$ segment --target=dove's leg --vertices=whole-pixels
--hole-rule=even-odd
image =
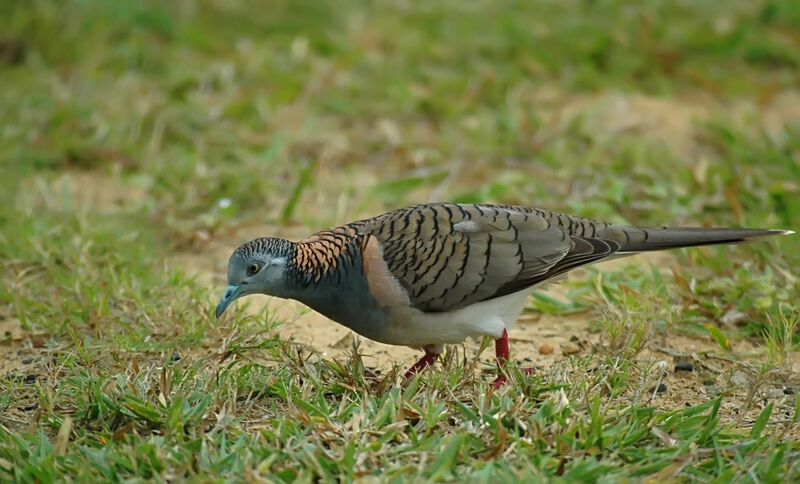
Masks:
[[[496,357],[498,365],[498,375],[492,384],[495,389],[499,388],[506,383],[506,377],[503,373],[504,368],[509,358],[509,346],[507,330],[504,330],[502,336],[495,340],[496,352]]]
[[[409,379],[417,373],[428,366],[434,363],[440,354],[434,351],[429,348],[424,348],[425,354],[413,365],[409,369],[404,376],[405,379]]]
[[[502,336],[495,340],[496,350],[496,357],[498,364],[498,376],[492,383],[492,385],[496,390],[506,383],[507,379],[504,373],[506,364],[509,359],[509,346],[507,330],[504,330]],[[528,374],[533,373],[533,368],[527,368],[522,370],[523,373]]]

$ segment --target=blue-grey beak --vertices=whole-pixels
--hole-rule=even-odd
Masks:
[[[243,290],[243,286],[229,285],[226,289],[222,298],[216,308],[216,317],[219,318],[224,312],[229,305],[240,296],[242,295]]]

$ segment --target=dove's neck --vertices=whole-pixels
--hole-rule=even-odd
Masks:
[[[371,294],[364,268],[363,257],[359,240],[354,237],[341,238],[339,233],[329,239],[324,234],[319,234],[315,238],[297,243],[297,250],[295,260],[299,262],[291,275],[290,292],[289,296],[308,306],[332,320],[337,322],[368,338],[378,340],[388,322],[389,317],[387,309],[382,307]]]

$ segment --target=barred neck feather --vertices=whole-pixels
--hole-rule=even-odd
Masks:
[[[378,339],[388,322],[387,310],[378,303],[370,292],[370,286],[364,270],[364,249],[368,241],[368,237],[360,234],[351,226],[344,226],[319,232],[307,239],[293,244],[293,253],[286,277],[291,289],[291,297],[307,305],[331,319],[338,322],[371,339]]]
[[[361,260],[361,254],[366,241],[364,237],[359,235],[352,227],[346,226],[321,231],[305,240],[293,243],[292,263],[290,276],[295,283],[304,286],[319,283],[322,279],[329,283],[341,284],[348,274],[354,271],[362,273]]]

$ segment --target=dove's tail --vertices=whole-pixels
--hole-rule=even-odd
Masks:
[[[662,250],[705,245],[743,243],[771,236],[794,234],[792,230],[768,229],[711,228],[672,228],[668,227],[654,228],[625,227],[623,231],[627,239],[620,249],[619,253],[631,253]]]

